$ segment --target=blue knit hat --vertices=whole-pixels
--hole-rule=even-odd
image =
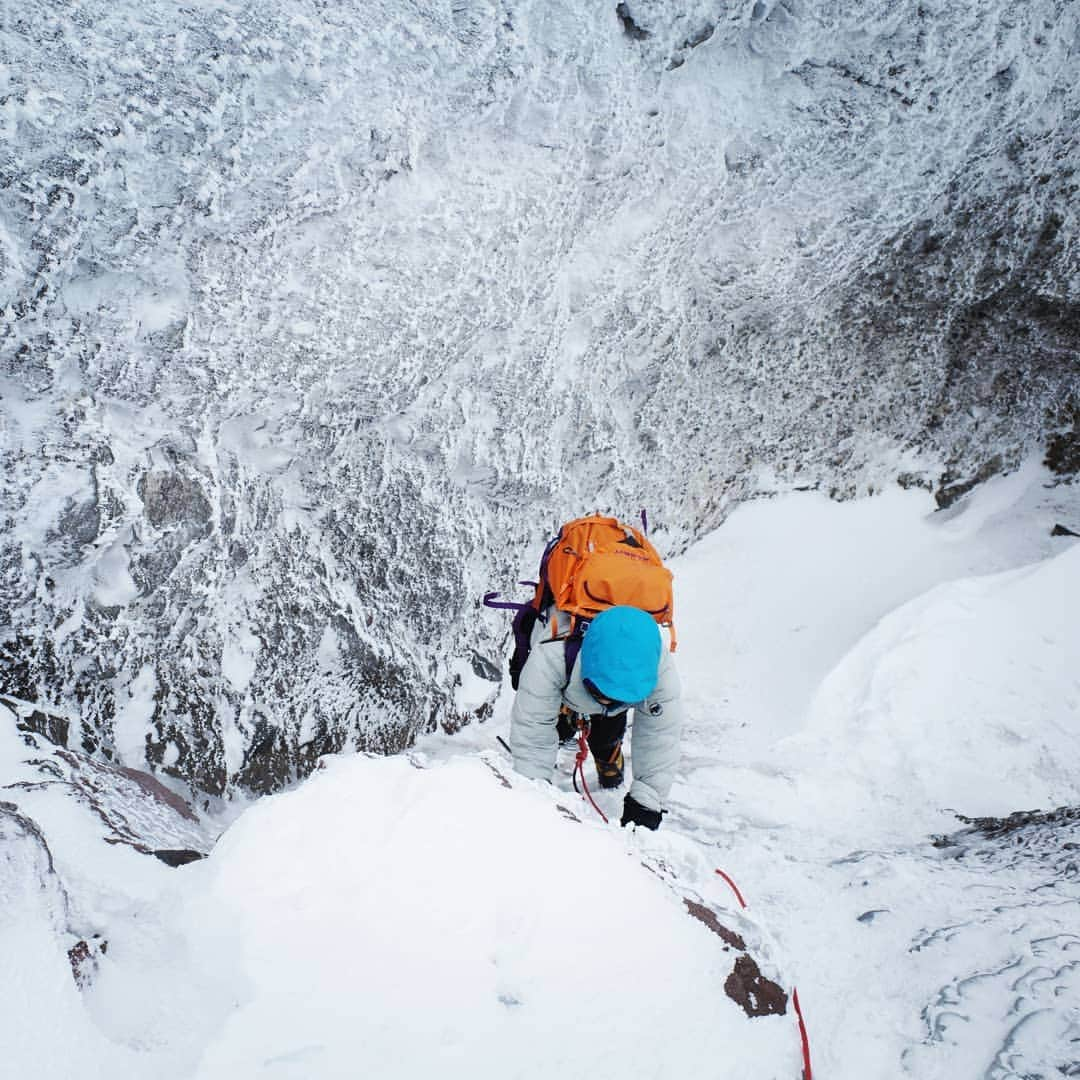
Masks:
[[[604,696],[623,703],[632,704],[643,700],[656,687],[662,644],[659,629],[652,617],[640,609],[628,606],[614,606],[603,611],[592,620],[584,636],[580,654],[581,676],[592,683]]]

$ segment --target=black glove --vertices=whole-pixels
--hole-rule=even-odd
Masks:
[[[641,825],[653,830],[659,829],[662,818],[662,812],[649,809],[627,794],[624,800],[623,814],[620,822],[623,827],[629,824]]]

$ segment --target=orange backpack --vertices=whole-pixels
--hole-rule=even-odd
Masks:
[[[571,627],[564,635],[567,683],[588,622],[604,609],[621,604],[640,608],[669,630],[671,652],[677,644],[673,620],[673,576],[643,531],[596,513],[564,524],[542,555],[538,582],[522,583],[536,586],[532,601],[521,603],[498,600],[496,591],[484,594],[484,606],[514,610],[513,630],[516,646],[509,665],[513,689],[517,689],[519,676],[531,650],[531,634],[538,616],[553,606],[571,616]],[[556,621],[552,620],[553,637],[557,632]]]
[[[539,612],[552,605],[574,617],[573,626],[580,619],[589,620],[608,607],[622,605],[640,608],[652,616],[657,623],[670,629],[672,651],[676,643],[673,621],[673,575],[642,531],[621,523],[617,519],[596,514],[571,521],[563,526],[544,554],[532,606]]]

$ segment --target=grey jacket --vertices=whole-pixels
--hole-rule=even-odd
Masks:
[[[575,662],[569,682],[563,689],[566,679],[564,642],[552,639],[552,625],[541,617],[533,630],[531,654],[522,670],[511,714],[510,746],[515,770],[528,777],[551,781],[557,754],[556,720],[562,703],[579,714],[594,715],[605,712],[584,687],[580,671],[580,655]],[[629,793],[637,802],[651,810],[661,810],[671,788],[679,760],[683,712],[680,682],[670,651],[662,652],[656,687],[647,699],[633,705],[632,755],[633,781]],[[568,629],[568,617],[557,611],[560,633]]]

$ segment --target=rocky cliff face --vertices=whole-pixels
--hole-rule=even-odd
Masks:
[[[629,2],[602,8],[473,0],[417,7],[399,0],[305,8],[272,0],[252,8],[155,11],[85,0],[64,7],[32,0],[0,26],[8,73],[0,90],[0,258],[3,533],[0,549],[0,692],[73,715],[69,745],[135,766],[147,763],[209,794],[272,790],[345,745],[393,752],[422,730],[482,716],[496,687],[505,622],[477,611],[477,594],[529,572],[545,529],[582,509],[650,507],[668,551],[721,521],[729,499],[768,481],[855,493],[898,479],[934,487],[945,504],[981,478],[1044,450],[1064,474],[1078,468],[1077,13],[1063,0],[1014,5],[988,0],[956,10],[882,0],[854,4]]]

